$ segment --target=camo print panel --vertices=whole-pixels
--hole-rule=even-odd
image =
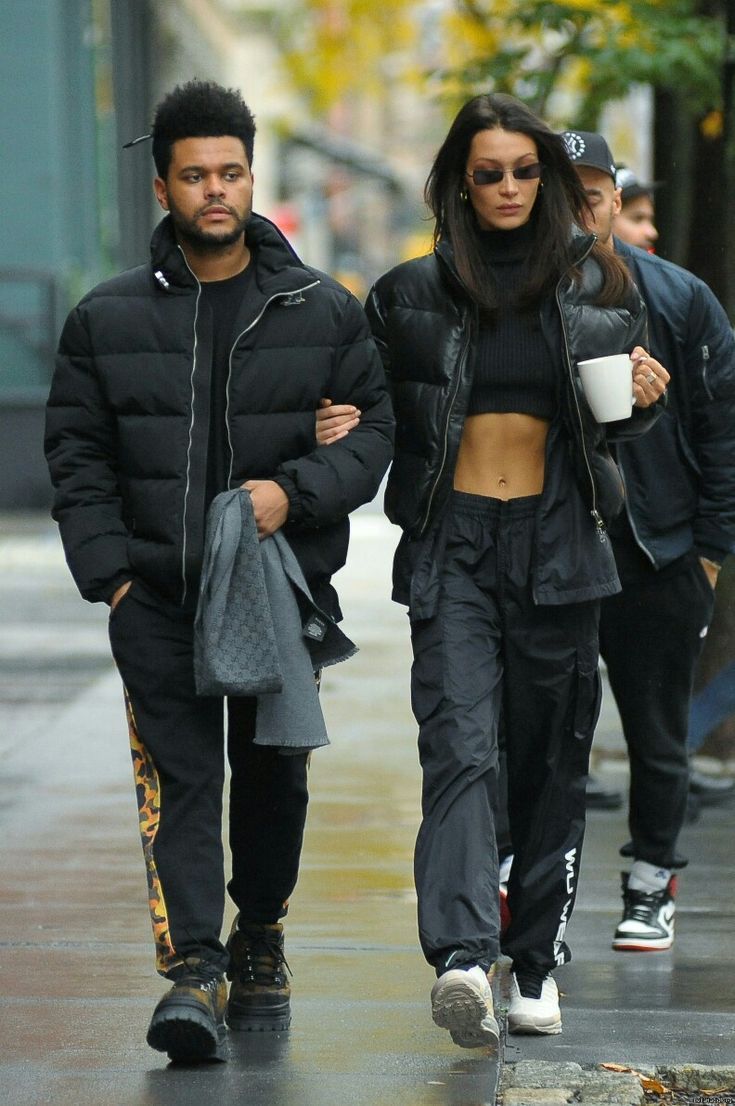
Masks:
[[[129,694],[125,690],[125,700],[139,816],[139,824],[147,877],[150,910],[156,953],[156,968],[160,974],[165,975],[174,967],[182,963],[181,957],[176,954],[171,938],[164,896],[157,871],[153,849],[160,821],[160,787],[158,774],[154,764],[139,735]]]

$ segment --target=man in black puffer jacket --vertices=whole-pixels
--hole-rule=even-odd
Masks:
[[[629,748],[631,774],[629,824],[632,840],[620,851],[634,860],[631,871],[623,875],[624,912],[612,942],[617,950],[656,951],[671,947],[674,936],[676,870],[687,863],[675,848],[686,811],[689,779],[687,725],[694,670],[712,614],[717,573],[724,558],[735,549],[735,342],[728,319],[709,288],[690,272],[612,237],[613,219],[621,207],[612,156],[602,135],[570,130],[564,138],[591,205],[589,228],[624,259],[647,307],[651,351],[670,371],[667,410],[644,438],[616,445],[616,458],[626,489],[625,508],[610,530],[623,592],[602,602],[599,642]]]
[[[330,576],[346,562],[349,512],[373,497],[391,458],[393,421],[381,364],[361,307],[342,286],[303,264],[273,224],[251,212],[254,119],[237,91],[193,81],[169,94],[157,108],[152,135],[157,199],[167,214],[153,235],[151,262],[95,287],[73,310],[64,327],[48,405],[46,453],[56,492],[54,510],[71,570],[84,598],[111,603],[111,646],[125,685],[158,968],[174,985],[155,1010],[147,1041],[176,1060],[198,1061],[218,1055],[227,1000],[224,972],[233,980],[226,1015],[231,1028],[285,1030],[290,1018],[281,921],[296,881],[307,802],[306,754],[282,755],[278,749],[253,744],[256,700],[229,698],[228,753],[231,765],[230,836],[234,869],[228,890],[240,912],[226,949],[219,938],[225,901],[221,825],[224,766],[222,698],[195,696],[192,639],[207,508],[217,493],[242,486],[249,490],[259,536],[266,537],[283,528],[318,605],[334,618],[340,615]],[[317,448],[314,412],[322,394],[355,401],[363,412],[359,429],[329,451]]]

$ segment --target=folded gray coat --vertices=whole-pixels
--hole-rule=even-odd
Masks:
[[[194,666],[197,695],[257,696],[255,743],[276,746],[284,753],[296,753],[329,744],[314,673],[350,657],[358,650],[329,616],[316,606],[295,556],[282,532],[259,541],[249,493],[241,488],[215,496],[208,513],[203,565],[194,628]]]

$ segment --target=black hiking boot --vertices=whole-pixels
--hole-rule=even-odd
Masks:
[[[159,1001],[154,1011],[147,1034],[147,1043],[155,1050],[167,1053],[173,1062],[190,1063],[224,1059],[222,1047],[226,1033],[225,1016],[227,989],[224,974],[214,966],[203,961],[190,961],[174,980],[173,986]]]

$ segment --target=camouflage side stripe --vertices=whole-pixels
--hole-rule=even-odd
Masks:
[[[176,952],[172,942],[164,897],[156,867],[153,848],[160,821],[160,786],[158,774],[150,755],[140,739],[129,694],[125,688],[125,700],[139,817],[139,826],[147,876],[149,904],[156,954],[156,969],[162,976],[183,961]]]

